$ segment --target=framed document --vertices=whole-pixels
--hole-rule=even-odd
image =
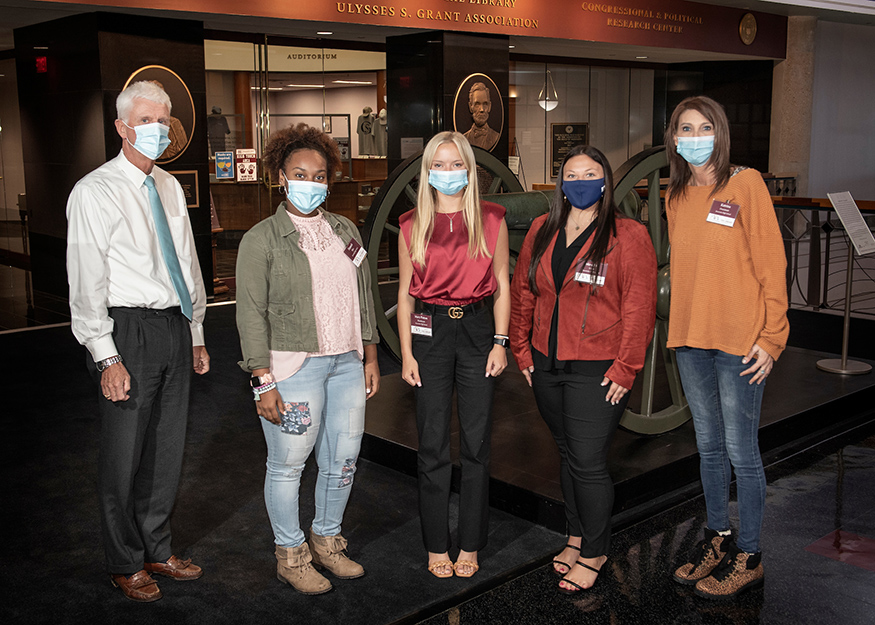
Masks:
[[[559,170],[563,159],[570,149],[575,145],[588,143],[588,123],[551,123],[551,178],[558,177]]]
[[[175,177],[182,187],[186,200],[186,204],[187,208],[199,208],[198,172],[195,170],[187,170],[183,171],[169,171],[167,172]]]

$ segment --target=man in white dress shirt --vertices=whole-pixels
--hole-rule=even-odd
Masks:
[[[160,574],[175,580],[191,580],[202,576],[200,567],[172,555],[169,517],[174,504],[181,468],[188,411],[191,370],[204,375],[209,369],[209,357],[204,345],[203,325],[206,297],[183,192],[175,178],[154,165],[166,147],[171,105],[168,95],[154,83],[136,82],[118,96],[116,128],[122,140],[121,154],[78,181],[68,200],[67,260],[73,335],[88,349],[95,379],[99,381],[101,427],[98,478],[103,541],[111,580],[129,599],[146,602],[161,599],[161,592],[150,574]]]

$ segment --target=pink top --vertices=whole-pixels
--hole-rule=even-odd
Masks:
[[[426,251],[425,266],[414,264],[414,270],[409,290],[410,295],[425,302],[442,305],[462,305],[478,301],[494,293],[497,288],[491,257],[479,255],[474,258],[468,257],[468,231],[461,212],[452,214],[436,213],[433,232]],[[484,222],[484,230],[487,247],[491,254],[495,253],[500,227],[505,215],[505,208],[497,204],[483,201],[481,206]],[[409,250],[414,211],[410,210],[400,216],[399,223]]]
[[[299,246],[308,258],[311,272],[313,296],[319,351],[315,353],[280,351],[270,350],[270,370],[276,381],[283,381],[298,372],[307,357],[333,355],[354,351],[363,357],[356,268],[344,253],[344,245],[321,213],[316,217],[300,217],[287,212],[300,235]]]

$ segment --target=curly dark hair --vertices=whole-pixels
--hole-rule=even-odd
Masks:
[[[294,126],[290,126],[273,134],[265,148],[263,155],[263,163],[272,178],[278,181],[280,168],[283,168],[292,153],[304,149],[311,149],[321,154],[326,159],[329,186],[334,179],[335,172],[339,170],[341,165],[340,153],[337,143],[329,136],[317,128],[308,125],[304,123],[300,123]]]

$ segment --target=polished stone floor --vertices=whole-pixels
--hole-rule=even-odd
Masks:
[[[346,623],[620,623],[809,623],[850,624],[875,622],[875,488],[875,426],[870,424],[803,453],[777,455],[768,470],[769,485],[764,547],[767,578],[765,589],[720,605],[702,601],[667,578],[673,564],[700,538],[705,517],[700,497],[630,525],[621,520],[603,577],[593,590],[575,598],[558,594],[549,561],[562,539],[543,528],[542,518],[533,525],[496,513],[496,530],[513,536],[484,554],[484,569],[467,585],[458,580],[436,581],[423,574],[418,556],[416,518],[405,516],[403,538],[382,536],[384,526],[368,513],[356,519],[357,547],[368,552],[379,571],[360,595],[321,603],[318,609],[296,600],[291,622],[329,623],[335,611]],[[209,309],[208,328],[216,366],[208,379],[196,380],[195,403],[204,414],[193,420],[187,467],[207,472],[184,481],[192,491],[179,507],[181,544],[200,545],[200,553],[212,558],[212,544],[200,543],[202,533],[220,541],[215,547],[217,567],[225,562],[229,545],[239,545],[238,531],[265,543],[265,519],[258,493],[259,433],[243,416],[248,402],[236,364],[233,305]],[[55,441],[44,427],[33,429],[40,412],[28,403],[30,419],[15,422],[18,408],[7,413],[10,435],[26,435],[7,450],[7,471],[26,461],[42,468],[53,503],[77,493],[68,506],[48,506],[40,495],[42,529],[14,548],[24,563],[36,555],[59,566],[43,571],[57,577],[53,596],[76,610],[52,622],[86,622],[93,601],[105,606],[100,614],[129,615],[99,583],[94,553],[78,565],[75,583],[88,592],[77,600],[56,557],[59,535],[69,531],[73,502],[81,508],[77,523],[95,544],[92,516],[81,495],[92,497],[89,472],[95,450],[88,443],[94,425],[78,410],[68,438]],[[493,475],[501,480],[518,481],[547,499],[558,498],[554,452],[549,437],[533,435],[544,429],[519,374],[502,376],[497,400],[498,416],[493,435],[497,451]],[[288,595],[261,590],[270,567],[259,546],[259,570],[236,573],[232,585],[223,569],[218,587],[207,584],[185,600],[207,610],[225,604],[229,609],[210,612],[213,622],[255,622],[237,612],[249,600],[280,613]],[[784,405],[811,405],[822,392],[862,393],[868,376],[850,379],[815,374],[804,349],[782,361],[784,382],[773,378],[770,392]],[[382,392],[368,407],[368,434],[376,440],[393,428],[400,446],[412,451],[416,439],[410,439],[412,405],[409,392],[388,369]],[[50,298],[21,301],[25,272],[0,267],[0,323],[19,323],[20,327],[64,322],[64,306]],[[618,478],[640,471],[641,459],[664,456],[692,443],[688,431],[658,437],[618,436]],[[67,329],[57,328],[42,339],[42,332],[26,332],[27,340],[12,343],[16,357],[27,354],[36,361],[55,362],[65,349],[64,379],[69,381],[82,357]],[[409,478],[375,466],[370,471],[375,493],[360,488],[361,501],[388,501],[387,494],[403,495],[404,506],[384,508],[380,513],[410,515],[416,497]],[[21,597],[37,598],[26,579],[12,575],[13,562],[3,557],[5,588],[29,589]],[[67,478],[54,475],[34,434],[49,438]],[[244,474],[237,470],[216,483],[216,458],[238,462],[244,453],[249,455]],[[184,622],[203,622],[179,603],[166,602],[164,616]],[[832,403],[816,415],[826,423],[846,419],[847,405]],[[244,512],[237,526],[220,525],[229,509]],[[22,606],[18,622],[43,622],[20,616],[38,614]],[[357,601],[376,601],[365,610],[356,610]],[[8,379],[10,398],[19,385]],[[16,523],[34,525],[29,521],[15,514]],[[251,553],[239,552],[239,561],[247,561]],[[150,620],[144,612],[130,622]],[[69,553],[80,546],[63,543]],[[234,584],[254,589],[243,593]],[[21,496],[8,492],[10,501]]]
[[[870,426],[767,468],[769,481],[763,539],[763,560],[766,573],[765,587],[732,600],[717,602],[697,598],[690,590],[669,580],[673,565],[700,539],[705,521],[701,497],[673,508],[617,533],[603,573],[593,589],[571,597],[556,592],[558,580],[547,564],[423,622],[429,625],[502,624],[609,624],[636,625],[683,624],[858,625],[875,624],[875,439]]]

